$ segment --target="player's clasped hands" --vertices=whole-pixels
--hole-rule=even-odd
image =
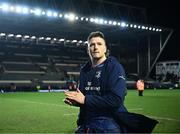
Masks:
[[[85,97],[79,89],[75,90],[77,91],[64,91],[64,93],[66,97],[64,101],[66,104],[76,106],[79,104],[82,105],[80,104],[84,104],[85,98]]]

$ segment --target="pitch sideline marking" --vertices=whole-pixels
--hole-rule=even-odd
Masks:
[[[63,116],[73,116],[78,114],[76,113],[70,113],[66,114],[63,114]]]
[[[140,111],[144,109],[141,108],[132,108],[127,110],[134,111]]]
[[[65,105],[61,105],[48,103],[44,103],[33,101],[26,100],[16,99],[5,98],[6,100],[15,101],[27,103],[38,104],[45,105],[49,105],[61,107],[68,108],[75,108],[77,107],[73,107]]]
[[[163,117],[151,116],[147,115],[150,117],[158,119],[163,120],[173,121],[180,122],[180,119],[169,118],[167,117]]]
[[[71,106],[73,107],[69,106],[70,107],[67,106],[55,104],[45,103],[38,102],[26,100],[14,99],[5,98],[7,99],[5,100],[19,101],[20,102],[31,103],[45,105],[49,105],[61,107],[68,108],[78,108],[76,107]],[[160,117],[148,115],[150,117],[158,119],[165,120],[173,121],[180,122],[180,120],[178,119],[171,118],[165,117]],[[137,108],[133,109],[127,109],[129,110],[133,110],[131,111],[136,110],[144,110],[141,108]],[[71,113],[69,114],[63,114],[66,115],[73,115],[76,113]]]

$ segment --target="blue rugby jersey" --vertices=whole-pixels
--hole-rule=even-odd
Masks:
[[[91,62],[89,62],[83,66],[81,70],[80,77],[80,84],[79,88],[84,95],[86,96],[85,99],[85,104],[80,106],[80,110],[78,122],[78,125],[82,124],[95,117],[112,117],[111,111],[113,110],[117,110],[122,112],[126,112],[127,111],[125,107],[124,106],[124,100],[126,93],[126,86],[125,73],[123,68],[119,62],[113,57],[108,57],[103,63],[93,68]]]

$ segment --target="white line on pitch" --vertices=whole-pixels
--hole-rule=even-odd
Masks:
[[[150,117],[162,120],[166,120],[173,121],[180,122],[180,119],[169,118],[167,117],[163,117],[151,116],[147,115]]]
[[[131,108],[127,110],[134,111],[139,111],[144,109],[141,108]]]
[[[67,114],[63,114],[63,116],[68,116],[77,115],[77,113],[71,113]]]
[[[68,108],[77,108],[77,107],[62,105],[48,103],[44,103],[32,101],[27,100],[13,99],[6,98],[6,100],[17,101],[22,102],[35,104],[48,105],[61,107]],[[165,117],[160,117],[148,115],[147,116],[158,119],[164,120],[175,121],[180,122],[180,120],[178,119],[171,118]],[[141,108],[136,108],[132,109],[127,109],[129,110],[133,110],[131,111],[135,110],[133,111],[140,110],[144,110]],[[74,115],[77,113],[72,113],[70,114],[63,114],[66,115]]]
[[[68,106],[66,104],[64,105],[53,104],[49,103],[45,103],[33,101],[25,100],[18,99],[14,99],[6,98],[6,100],[15,101],[27,103],[37,104],[46,105],[56,106],[60,107],[69,108],[76,108],[78,107]]]

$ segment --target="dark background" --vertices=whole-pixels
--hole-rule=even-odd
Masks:
[[[179,36],[180,32],[179,31],[179,27],[178,20],[180,19],[178,13],[178,1],[176,0],[169,1],[161,0],[122,0],[116,1],[114,0],[114,2],[122,3],[142,7],[146,9],[147,20],[148,24],[152,25],[161,26],[166,28],[172,28],[174,31],[172,35],[162,53],[158,61],[175,60],[180,60],[180,54],[179,50],[180,50]]]

